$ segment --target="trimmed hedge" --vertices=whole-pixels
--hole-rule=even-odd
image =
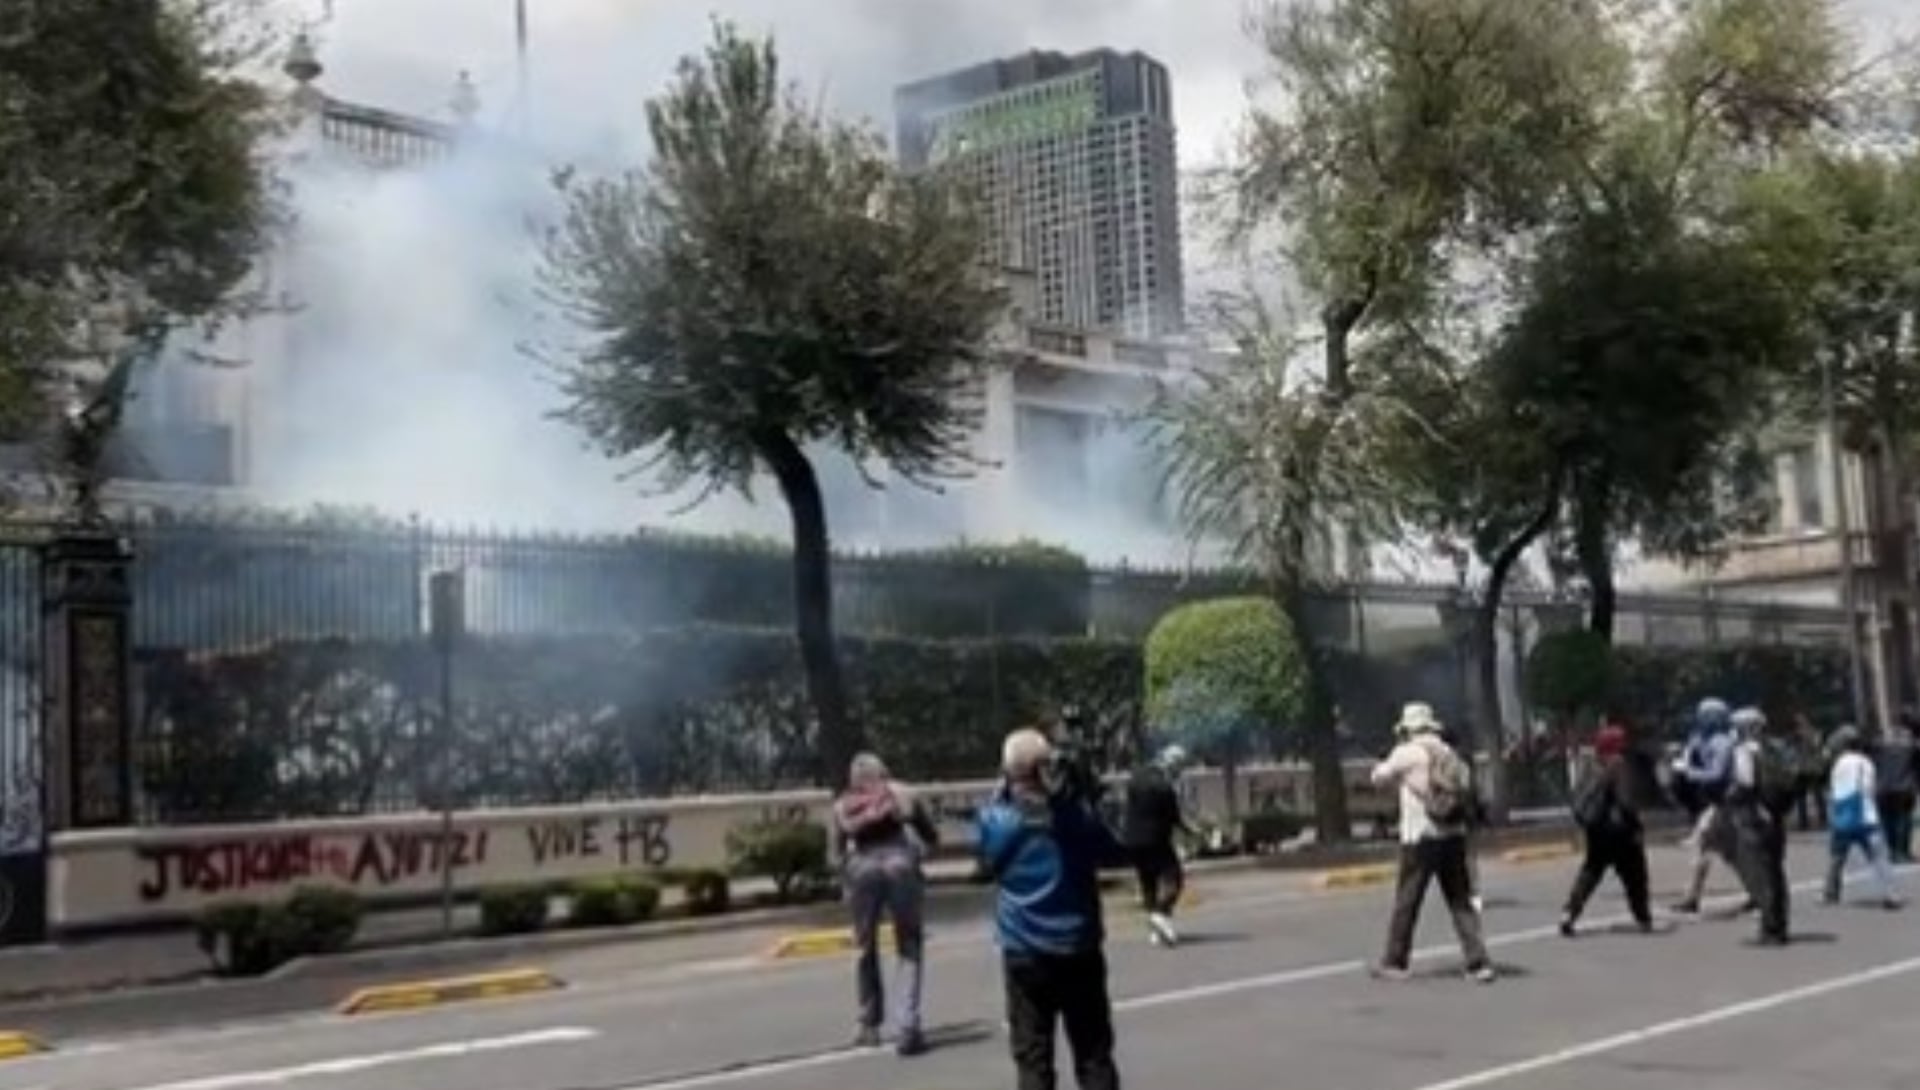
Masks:
[[[526,934],[541,931],[547,924],[551,910],[552,889],[540,883],[496,886],[481,890],[478,896],[480,915],[479,933],[488,936]]]
[[[721,790],[763,790],[819,781],[813,720],[793,636],[784,630],[688,628],[631,639],[475,639],[460,654],[455,682],[454,799],[456,805],[564,804],[604,797],[638,797]],[[138,772],[154,820],[177,824],[351,814],[441,802],[433,794],[441,762],[435,659],[420,642],[285,642],[226,656],[146,655]],[[1088,741],[1096,759],[1113,760],[1140,737],[1140,657],[1132,644],[1092,640],[973,642],[849,639],[841,644],[854,714],[901,776],[918,780],[974,778],[996,767],[1003,734],[1072,701],[1087,709],[1099,735]]]
[[[652,918],[661,904],[661,888],[653,882],[635,876],[618,875],[579,881],[570,886],[571,901],[567,919],[569,927],[584,928],[631,926]]]
[[[807,822],[768,821],[729,830],[726,838],[728,856],[735,875],[743,877],[765,877],[774,883],[776,901],[789,904],[799,893],[821,887],[829,871],[828,829],[819,823]]]
[[[354,892],[332,888],[304,887],[296,890],[286,902],[277,904],[238,900],[221,901],[202,910],[195,919],[196,944],[211,960],[217,973],[230,976],[259,976],[297,958],[338,953],[348,948],[356,936],[364,915],[364,904]]]

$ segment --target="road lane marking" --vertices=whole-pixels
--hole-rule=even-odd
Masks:
[[[1750,999],[1573,1046],[1422,1087],[1416,1090],[1470,1090],[1648,1042],[1868,985],[1872,983],[1920,971],[1920,956]]]
[[[769,1061],[684,1077],[669,1077],[663,1081],[645,1081],[626,1085],[618,1090],[695,1090],[784,1074],[839,1065],[876,1055],[884,1050],[877,1048],[854,1048],[834,1051],[810,1056]]]
[[[141,1087],[135,1090],[237,1090],[248,1087],[277,1086],[305,1079],[358,1073],[370,1070],[414,1063],[588,1040],[600,1036],[597,1030],[575,1027],[560,1027],[507,1036],[447,1042],[405,1050],[350,1056],[289,1067],[219,1075]]]

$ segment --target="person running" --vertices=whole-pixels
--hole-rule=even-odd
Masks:
[[[1395,735],[1404,739],[1371,772],[1374,786],[1398,788],[1401,847],[1396,892],[1384,956],[1371,970],[1377,978],[1400,980],[1409,977],[1413,937],[1428,885],[1437,880],[1449,908],[1470,978],[1488,984],[1497,978],[1482,937],[1480,916],[1473,906],[1465,837],[1471,776],[1463,758],[1440,739],[1441,726],[1428,703],[1405,704]]]
[[[1649,875],[1641,816],[1633,796],[1630,767],[1627,763],[1628,735],[1623,726],[1609,722],[1595,735],[1594,748],[1597,764],[1574,804],[1574,818],[1583,831],[1585,846],[1584,860],[1570,891],[1560,923],[1561,934],[1571,939],[1577,932],[1577,924],[1586,904],[1608,870],[1615,872],[1624,886],[1631,914],[1643,933],[1653,929],[1649,893]]]
[[[1785,871],[1786,827],[1799,770],[1784,739],[1770,736],[1768,720],[1758,708],[1745,707],[1734,713],[1730,720],[1738,740],[1733,751],[1734,776],[1725,803],[1736,838],[1737,855],[1750,895],[1759,908],[1759,945],[1782,946],[1788,943],[1790,891]]]
[[[1123,839],[1133,858],[1142,905],[1147,915],[1150,942],[1171,948],[1179,943],[1179,935],[1172,918],[1184,889],[1184,873],[1175,841],[1177,833],[1189,831],[1183,814],[1177,783],[1188,756],[1178,745],[1165,748],[1155,760],[1134,771],[1127,788]]]
[[[1849,724],[1836,731],[1831,742],[1839,752],[1829,776],[1830,858],[1823,900],[1828,905],[1840,903],[1844,871],[1850,855],[1856,848],[1867,856],[1875,874],[1883,906],[1892,911],[1903,907],[1894,882],[1887,842],[1876,797],[1876,770],[1865,735]]]
[[[884,763],[872,753],[862,753],[852,761],[848,788],[833,805],[834,827],[838,835],[856,948],[856,979],[859,1008],[858,1046],[877,1047],[885,1020],[886,992],[880,961],[879,932],[883,916],[892,920],[900,966],[897,1050],[903,1056],[915,1056],[927,1050],[920,1017],[924,977],[924,855],[938,844],[938,828],[928,811],[903,786],[892,779]]]
[[[1903,709],[1896,724],[1886,731],[1877,752],[1876,769],[1880,810],[1892,860],[1896,863],[1913,863],[1912,843],[1914,814],[1916,799],[1916,761],[1920,759],[1915,740],[1916,712],[1912,709]]]
[[[1689,841],[1691,854],[1691,879],[1682,899],[1672,907],[1675,912],[1686,915],[1698,915],[1713,858],[1718,855],[1735,870],[1729,826],[1724,822],[1723,803],[1732,783],[1734,739],[1728,705],[1716,697],[1703,698],[1696,710],[1694,724],[1676,770],[1685,780],[1688,792],[1699,809]]]

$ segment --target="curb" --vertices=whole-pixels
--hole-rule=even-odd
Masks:
[[[1393,880],[1397,873],[1397,865],[1384,863],[1340,868],[1321,872],[1314,877],[1313,886],[1321,890],[1333,890],[1354,889],[1383,884]]]
[[[356,1015],[398,1012],[461,1002],[494,999],[552,991],[564,987],[564,983],[544,970],[525,969],[430,981],[375,986],[361,989],[353,993],[336,1008],[337,1014]]]
[[[5,1031],[0,1033],[0,1061],[15,1060],[52,1051],[50,1047],[38,1038],[22,1032]]]
[[[852,952],[855,947],[850,927],[799,932],[780,937],[764,954],[765,960],[793,960],[833,956]],[[895,934],[891,924],[882,924],[877,935],[880,946],[889,949],[895,948]]]
[[[1520,847],[1507,849],[1500,854],[1499,859],[1502,863],[1513,864],[1523,864],[1552,861],[1568,858],[1578,853],[1579,849],[1572,842],[1564,842]]]

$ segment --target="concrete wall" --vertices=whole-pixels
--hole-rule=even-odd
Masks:
[[[65,930],[180,921],[213,902],[232,899],[277,900],[305,885],[350,887],[371,900],[429,897],[439,890],[442,854],[450,858],[456,890],[467,893],[494,884],[559,880],[662,867],[725,867],[727,833],[734,828],[767,820],[825,821],[830,801],[823,791],[635,801],[560,808],[472,811],[455,814],[453,836],[443,845],[439,816],[422,813],[363,818],[251,825],[66,832],[52,838],[50,911],[55,928]],[[1240,813],[1277,807],[1304,810],[1310,802],[1308,779],[1300,768],[1268,766],[1244,770],[1237,784]],[[973,812],[994,788],[993,781],[919,785],[916,792],[932,807],[948,845],[971,844]],[[1219,773],[1197,770],[1182,782],[1195,812],[1219,817],[1227,807]],[[1349,780],[1364,776],[1364,765],[1349,767]]]

